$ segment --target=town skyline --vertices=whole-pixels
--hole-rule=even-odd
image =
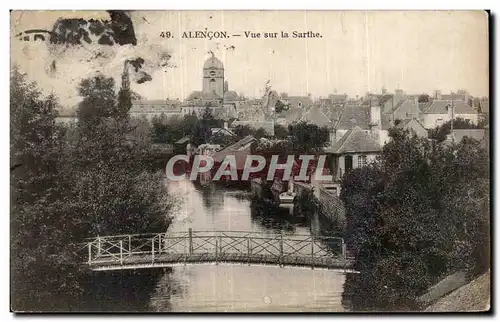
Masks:
[[[229,89],[245,96],[258,98],[263,95],[265,83],[269,80],[273,90],[295,96],[326,97],[336,89],[339,94],[346,93],[349,97],[362,96],[367,92],[377,93],[384,87],[390,92],[398,88],[409,94],[430,94],[435,90],[441,90],[444,94],[464,88],[474,97],[488,96],[489,89],[488,42],[488,28],[487,15],[481,11],[357,11],[259,12],[255,14],[235,11],[179,12],[134,11],[130,13],[138,42],[136,46],[124,46],[112,49],[86,45],[83,49],[74,48],[57,56],[59,75],[70,74],[69,82],[65,77],[51,77],[46,73],[48,61],[54,57],[54,48],[47,49],[45,53],[37,47],[37,56],[30,54],[29,44],[13,45],[13,63],[21,62],[21,71],[31,74],[30,79],[38,81],[45,92],[54,91],[69,106],[78,101],[76,90],[78,81],[99,71],[118,80],[123,68],[123,60],[132,57],[143,57],[152,62],[161,51],[169,52],[171,67],[150,66],[151,81],[141,84],[132,84],[131,89],[148,99],[185,99],[191,92],[201,88],[202,65],[211,51],[223,62]],[[319,32],[323,38],[248,39],[243,35],[246,30],[265,31],[299,30]],[[48,21],[47,15],[39,16],[39,12],[24,12],[21,18],[12,14],[14,32],[35,28],[49,28],[62,13],[56,12],[53,20]],[[182,39],[183,31],[206,30],[222,30],[242,35],[225,39]],[[103,51],[105,59],[91,60],[95,50]],[[168,39],[159,37],[162,31],[169,31],[174,38]],[[278,14],[286,14],[289,19],[277,19]],[[82,64],[74,64],[77,59]]]

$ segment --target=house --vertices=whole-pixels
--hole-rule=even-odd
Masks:
[[[149,120],[153,119],[153,117],[163,115],[168,118],[175,116],[182,116],[183,112],[181,108],[181,102],[177,100],[132,100],[132,105],[129,111],[130,117],[137,117],[141,118],[143,117]]]
[[[395,120],[404,120],[416,118],[418,119],[420,115],[420,111],[418,101],[416,98],[412,99],[407,98],[400,101],[394,106],[392,110],[387,113],[390,117],[392,124],[395,124]]]
[[[281,101],[290,108],[297,108],[306,109],[312,106],[313,102],[309,96],[286,96],[288,97],[281,98]]]
[[[224,161],[229,154],[235,157],[236,165],[236,169],[238,174],[238,178],[240,178],[242,174],[245,164],[247,156],[251,154],[251,146],[256,140],[253,136],[249,135],[235,143],[219,151],[215,152],[212,156],[214,161],[214,165],[212,169],[213,176],[217,171]]]
[[[420,121],[426,129],[434,128],[443,124],[451,120],[453,111],[454,118],[461,118],[470,120],[472,123],[477,124],[478,122],[478,113],[471,107],[463,101],[454,101],[436,100],[436,99],[420,114]]]
[[[325,149],[330,163],[334,182],[339,181],[343,174],[351,170],[365,165],[375,160],[381,149],[379,142],[359,126],[355,126],[345,133],[340,140],[336,142],[332,146]]]
[[[480,113],[487,114],[489,114],[489,99],[487,98],[481,98],[479,101],[479,109]]]
[[[276,123],[283,126],[287,126],[297,122],[301,119],[304,112],[304,109],[300,108],[296,108],[290,107],[288,109],[276,114]]]
[[[224,126],[221,128],[211,128],[211,132],[212,134],[211,136],[206,143],[214,144],[218,144],[222,146],[223,147],[231,144],[235,142],[236,141],[238,136],[232,131],[228,128],[228,123],[224,121]]]
[[[313,124],[318,126],[319,127],[330,127],[332,124],[330,120],[321,110],[319,106],[315,105],[314,104],[307,112],[302,115],[301,121],[304,121],[310,124]]]
[[[486,149],[486,145],[490,143],[486,141],[488,140],[487,139],[489,128],[485,128],[487,129],[455,129],[448,135],[446,140],[445,143],[449,143],[448,144],[452,142],[459,143],[466,137],[472,139],[473,139],[484,144]]]
[[[232,119],[236,119],[237,118],[237,114],[235,104],[224,104],[224,105],[220,107],[216,107],[212,109],[212,114],[214,118],[223,120],[228,121]]]
[[[422,124],[415,118],[411,119],[406,119],[399,122],[394,126],[397,130],[398,129],[406,131],[409,131],[410,133],[422,138],[427,138],[428,136],[428,132]]]
[[[246,101],[237,108],[237,119],[240,121],[257,121],[261,122],[267,120],[266,112],[263,107],[262,104],[258,104],[252,103],[254,101]]]
[[[211,132],[212,136],[216,135],[220,135],[234,137],[238,136],[234,133],[234,132],[230,130],[228,126],[228,122],[224,122],[224,124],[222,128],[211,128]]]
[[[189,154],[188,151],[188,144],[189,146],[191,142],[190,135],[189,137],[188,135],[183,137],[174,143],[173,149],[175,154]]]
[[[361,105],[350,102],[348,102],[344,107],[338,120],[334,126],[334,129],[332,133],[331,142],[333,143],[341,139],[348,131],[357,126],[367,133],[370,133],[371,109],[370,105]]]

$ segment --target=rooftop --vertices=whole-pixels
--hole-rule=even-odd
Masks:
[[[346,104],[343,110],[338,123],[336,126],[336,129],[341,130],[348,130],[356,126],[366,130],[369,129],[370,117],[370,106],[364,105],[350,104]]]
[[[212,69],[210,68],[218,69],[222,69],[224,68],[222,63],[212,52],[212,56],[206,60],[203,66],[204,69]]]
[[[325,148],[326,152],[334,154],[340,154],[352,152],[362,152],[379,152],[381,148],[378,142],[374,140],[371,136],[363,131],[363,129],[358,126],[356,126],[346,132],[342,138],[330,147],[326,149]]]
[[[454,107],[454,114],[476,114],[477,112],[471,107],[466,103],[462,101],[456,101],[438,100],[434,100],[423,112],[425,114],[447,114],[448,110],[447,106],[451,106],[452,103]]]
[[[462,141],[464,137],[468,137],[474,139],[478,141],[482,141],[484,138],[487,130],[483,129],[453,129],[453,134],[455,142],[460,142]]]
[[[328,116],[324,114],[318,106],[312,106],[307,112],[303,114],[302,119],[302,120],[307,122],[308,123],[314,124],[318,126],[319,127],[330,126],[331,124],[330,120]]]

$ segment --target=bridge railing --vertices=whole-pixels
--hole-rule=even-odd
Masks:
[[[147,234],[104,236],[89,239],[82,248],[81,253],[89,265],[114,262],[122,264],[129,261],[146,258],[152,262],[160,260],[162,255],[170,254],[184,256],[210,254],[217,259],[228,255],[243,256],[249,258],[257,256],[265,256],[269,258],[276,258],[293,257],[302,258],[306,257],[314,259],[327,258],[337,258],[346,260],[346,253],[344,239],[337,237],[329,237],[319,236],[270,234],[241,231],[195,231],[191,230],[184,232],[171,232],[155,234]]]

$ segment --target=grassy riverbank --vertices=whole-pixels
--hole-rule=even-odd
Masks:
[[[455,312],[459,311],[463,312],[480,311],[486,311],[490,309],[491,279],[489,271],[473,280],[469,283],[444,296],[436,302],[425,309],[426,312]]]

